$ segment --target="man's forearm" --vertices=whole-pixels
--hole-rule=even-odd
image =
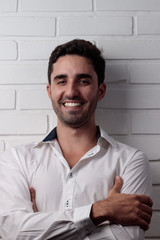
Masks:
[[[95,203],[92,205],[91,214],[91,219],[95,225],[96,226],[101,223],[108,220],[108,221],[125,226],[138,226],[145,230],[148,230],[151,219],[152,213],[152,201],[149,197],[144,195],[128,194],[121,194],[120,191],[121,188],[123,183],[121,178],[117,176],[116,181],[114,187],[111,189],[106,199]]]
[[[37,239],[42,240],[51,238],[57,240],[68,239],[72,240],[79,239],[83,239],[86,235],[86,229],[89,225],[91,221],[88,218],[89,222],[87,226],[86,219],[84,223],[82,218],[82,224],[80,225],[84,227],[77,228],[77,223],[75,223],[74,215],[74,211],[70,210],[64,212],[44,213],[41,212],[37,213],[29,213],[21,211],[16,211],[9,214],[2,214],[6,216],[1,217],[0,235],[2,236],[2,239],[15,240],[21,240],[26,239],[30,240]]]

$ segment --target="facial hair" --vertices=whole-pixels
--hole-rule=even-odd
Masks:
[[[84,99],[76,96],[71,98],[66,97],[65,99],[62,99],[57,103],[56,104],[52,98],[52,105],[55,112],[60,122],[64,123],[63,124],[72,128],[78,128],[84,125],[89,122],[95,113],[96,105],[97,107],[98,95],[98,91],[96,95],[96,96],[88,102]],[[71,109],[66,113],[61,110],[61,108],[63,104],[66,100],[76,100],[79,102],[83,103],[82,108],[80,111],[76,111]]]

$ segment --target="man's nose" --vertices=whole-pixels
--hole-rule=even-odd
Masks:
[[[67,89],[67,93],[66,93],[68,97],[70,97],[71,98],[79,95],[79,90],[77,84],[73,82],[72,82],[68,84]]]

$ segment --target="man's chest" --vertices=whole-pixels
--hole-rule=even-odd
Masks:
[[[60,209],[73,209],[77,207],[89,204],[103,199],[107,197],[108,192],[114,184],[114,180],[117,173],[117,168],[116,164],[111,166],[107,161],[102,159],[91,158],[83,161],[73,168],[67,168],[57,159],[53,159],[46,164],[40,164],[37,168],[33,176],[31,185],[36,189],[36,200],[39,211],[56,211]]]

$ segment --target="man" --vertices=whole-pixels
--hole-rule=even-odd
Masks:
[[[148,162],[142,152],[115,141],[95,124],[95,110],[97,103],[104,97],[106,89],[104,78],[105,62],[96,46],[84,40],[74,40],[56,48],[51,55],[48,70],[48,80],[47,91],[58,119],[57,126],[42,142],[23,145],[5,152],[1,157],[0,164],[0,233],[3,239],[21,240],[26,239],[54,239],[58,240],[87,239],[129,240],[131,239],[140,240],[144,238],[144,230],[148,230],[152,212],[152,201],[148,196],[151,188]],[[36,199],[34,199],[34,188],[36,192]]]

